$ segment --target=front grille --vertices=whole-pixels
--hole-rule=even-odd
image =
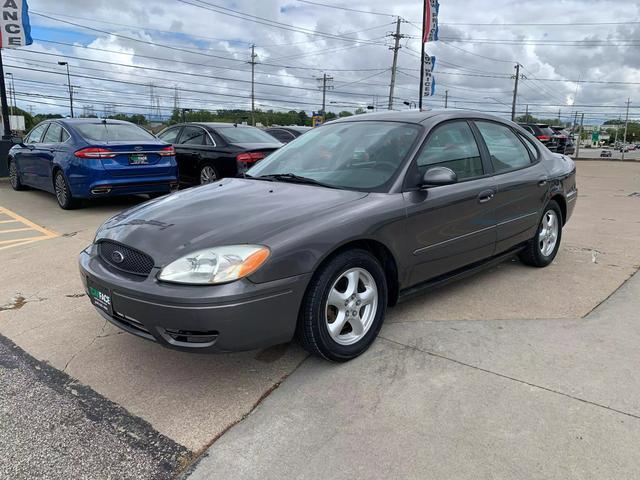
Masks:
[[[99,255],[103,261],[115,268],[126,272],[138,275],[148,276],[154,265],[153,259],[148,255],[137,250],[118,243],[107,240],[103,240],[98,245],[98,251]]]

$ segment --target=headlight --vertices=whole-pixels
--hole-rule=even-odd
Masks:
[[[162,269],[158,276],[159,280],[176,283],[205,285],[224,283],[234,281],[249,275],[256,271],[267,259],[270,253],[268,247],[257,245],[238,245],[232,246],[216,247],[197,251],[187,255],[171,263]]]

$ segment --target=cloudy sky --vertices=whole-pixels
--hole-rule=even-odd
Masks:
[[[390,33],[395,29],[396,16],[401,16],[401,44],[393,108],[404,109],[418,99],[421,0],[233,0],[29,0],[34,45],[18,50],[3,50],[5,71],[13,73],[18,106],[29,111],[68,114],[66,71],[57,61],[69,61],[77,113],[108,112],[170,114],[176,100],[181,108],[250,108],[251,68],[248,63],[253,43],[257,54],[255,95],[258,109],[318,111],[322,105],[318,78],[325,74],[334,79],[327,94],[327,109],[335,112],[373,105],[380,109],[387,109],[392,58]],[[538,116],[572,119],[576,111],[585,113],[585,124],[624,116],[626,98],[631,97],[630,117],[640,118],[640,3],[635,0],[599,1],[440,0],[440,41],[427,44],[427,53],[437,56],[435,96],[424,99],[427,107],[442,107],[448,90],[448,107],[475,109],[506,116],[510,110],[515,62],[522,64],[517,113],[529,112]]]

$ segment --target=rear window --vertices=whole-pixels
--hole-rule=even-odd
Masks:
[[[92,123],[74,125],[75,128],[86,141],[93,142],[133,141],[140,141],[155,140],[154,136],[145,130],[133,124]]]
[[[250,127],[225,127],[217,129],[217,133],[224,138],[227,142],[232,144],[253,143],[269,143],[273,144],[278,142],[277,140],[267,133],[259,129]]]

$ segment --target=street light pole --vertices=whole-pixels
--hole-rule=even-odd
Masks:
[[[11,107],[11,115],[15,115],[15,110],[17,107],[16,95],[13,75],[10,71],[4,75],[11,79],[11,91],[9,92]]]
[[[66,66],[68,79],[69,98],[70,104],[70,108],[71,118],[74,118],[73,101],[73,91],[70,78],[70,73],[69,66],[68,62],[58,61],[58,65],[65,66]]]
[[[625,125],[623,141],[621,160],[624,161],[626,144],[627,140],[628,121],[629,113],[630,99],[629,97],[626,103],[626,112]]]

